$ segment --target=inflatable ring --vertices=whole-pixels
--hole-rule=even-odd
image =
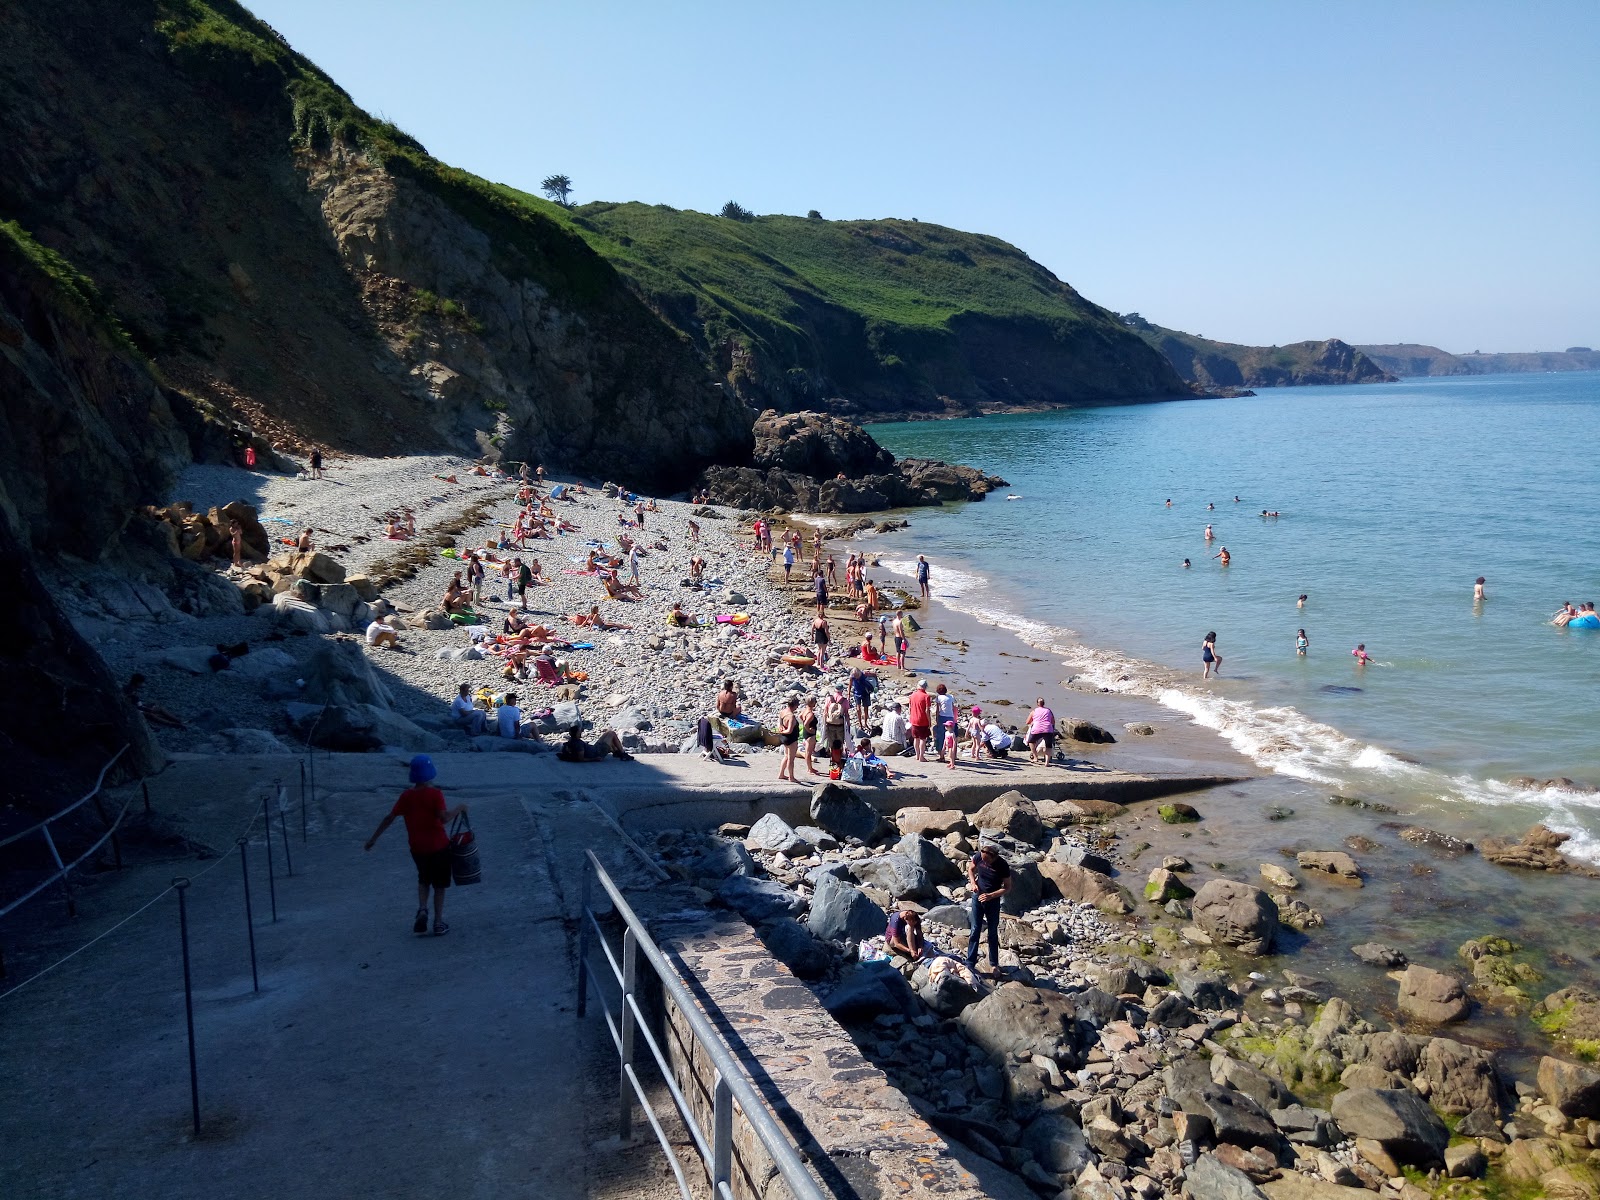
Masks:
[[[790,653],[782,656],[781,661],[788,665],[803,668],[808,668],[815,665],[815,658],[808,655]]]
[[[1582,629],[1600,629],[1600,615],[1592,613],[1585,613],[1569,621],[1566,627]]]

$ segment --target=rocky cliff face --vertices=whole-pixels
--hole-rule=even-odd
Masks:
[[[31,260],[14,236],[0,230],[0,476],[0,677],[0,755],[8,764],[0,802],[34,815],[53,809],[58,800],[84,787],[119,748],[128,747],[112,779],[151,772],[163,762],[161,751],[95,651],[77,633],[45,591],[34,565],[34,549],[48,549],[94,560],[123,529],[137,503],[157,498],[188,457],[188,444],[165,394],[143,362],[123,348],[85,303]]]
[[[1224,389],[1305,385],[1393,382],[1396,378],[1360,350],[1336,338],[1268,347],[1248,346],[1216,341],[1155,325],[1134,312],[1121,317],[1122,323],[1164,354],[1184,380],[1202,389]]]
[[[708,379],[699,360],[578,237],[537,215],[495,204],[491,186],[435,162],[407,137],[360,112],[335,85],[231,0],[41,0],[6,6],[7,54],[0,58],[0,101],[8,115],[8,137],[0,141],[0,218],[12,218],[93,278],[134,340],[173,385],[208,405],[341,450],[386,453],[435,449],[528,457],[665,491],[713,459],[740,459],[749,449],[749,413]]]
[[[755,448],[751,467],[714,466],[704,473],[701,481],[715,502],[749,510],[798,512],[855,513],[878,511],[893,507],[930,505],[955,500],[979,500],[1007,482],[973,468],[924,459],[897,460],[858,426],[835,415],[813,412],[784,414],[768,409],[755,422]]]

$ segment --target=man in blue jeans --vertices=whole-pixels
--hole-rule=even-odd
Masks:
[[[975,969],[978,956],[980,933],[986,923],[989,965],[992,973],[997,973],[999,965],[999,920],[1003,897],[1011,888],[1012,872],[993,842],[981,842],[979,852],[970,859],[967,865],[968,884],[972,893],[969,916],[970,935],[966,961],[969,968]]]

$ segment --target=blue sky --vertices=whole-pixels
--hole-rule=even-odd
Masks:
[[[445,161],[531,191],[553,171],[573,177],[576,201],[634,199],[712,211],[731,198],[758,212],[821,212],[829,218],[911,217],[995,235],[1017,244],[1097,303],[1210,337],[1261,344],[1337,336],[1353,342],[1423,341],[1461,352],[1600,345],[1600,3],[1533,3],[915,3],[517,3],[510,0],[254,0],[250,7],[338,80],[361,105],[398,123]]]

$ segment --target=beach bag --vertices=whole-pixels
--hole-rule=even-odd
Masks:
[[[475,840],[466,813],[458,815],[452,825],[450,835],[450,856],[452,880],[456,886],[465,886],[481,882],[481,865]]]
[[[864,765],[860,757],[852,756],[846,760],[841,772],[841,779],[847,783],[864,783]]]

